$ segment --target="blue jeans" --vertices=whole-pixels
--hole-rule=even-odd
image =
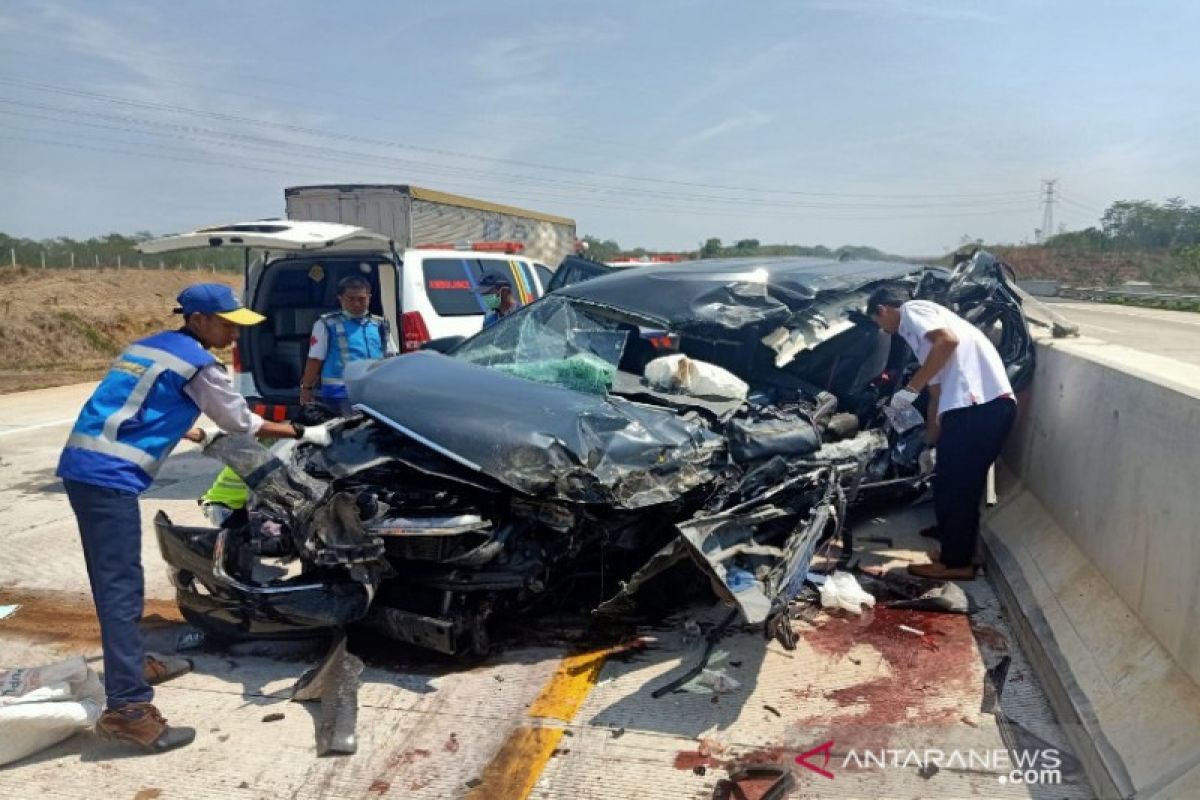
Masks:
[[[78,523],[92,594],[100,625],[104,664],[104,680],[108,709],[114,709],[131,703],[150,702],[154,692],[144,678],[145,649],[139,624],[144,610],[144,578],[141,561],[141,526],[138,496],[132,493],[64,479],[66,491]]]
[[[989,468],[998,457],[1015,420],[1017,408],[1015,401],[1009,398],[998,398],[987,403],[948,411],[941,415],[941,430],[937,446],[937,467],[934,479],[934,503],[941,544],[941,562],[950,568],[971,565],[976,549],[980,520],[980,506],[986,486],[986,478]]]

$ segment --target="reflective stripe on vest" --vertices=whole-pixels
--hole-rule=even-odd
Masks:
[[[152,475],[160,459],[134,446],[107,439],[80,433],[72,433],[69,437],[66,446],[97,452],[131,462]]]
[[[186,380],[190,380],[198,370],[198,366],[194,365],[166,350],[156,347],[151,347],[136,342],[125,350],[126,354],[155,361],[157,364],[178,374]],[[210,364],[216,361],[215,356]]]
[[[351,361],[350,352],[347,334],[345,327],[345,318],[343,317],[334,322],[333,329],[337,342],[343,368]],[[369,353],[369,345],[367,348]]]
[[[349,319],[343,312],[330,312],[321,318],[337,347],[337,360],[327,357],[322,367],[321,380],[322,387],[340,387],[345,385],[343,374],[346,365],[355,360],[383,358],[386,353],[390,331],[386,319],[373,315],[368,315],[362,319],[360,327],[362,334],[362,354],[357,356],[351,349],[349,333],[346,326]],[[372,323],[379,328],[379,354],[372,354],[373,347],[370,332],[370,328]]]
[[[105,440],[116,442],[121,425],[136,415],[161,374],[168,370],[180,376],[186,382],[194,376],[198,368],[164,350],[134,344],[126,349],[125,355],[149,360],[152,364],[143,374],[121,408],[105,420],[103,434]]]
[[[60,458],[57,474],[62,478],[139,493],[148,487],[158,469],[199,416],[199,408],[184,390],[188,382],[203,368],[218,361],[197,340],[179,331],[168,331],[148,337],[126,348],[116,359],[81,411]]]

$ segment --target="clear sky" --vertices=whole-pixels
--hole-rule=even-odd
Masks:
[[[354,2],[8,2],[0,7],[0,232],[32,237],[183,230],[202,224],[281,215],[283,186],[319,182],[411,183],[574,217],[582,233],[653,248],[693,248],[706,237],[814,244],[868,244],[902,254],[933,255],[970,238],[1019,243],[1041,223],[1040,180],[1057,177],[1064,200],[1055,207],[1055,227],[1084,228],[1114,199],[1200,198],[1200,3],[1090,0],[758,0],[744,3],[689,0]]]

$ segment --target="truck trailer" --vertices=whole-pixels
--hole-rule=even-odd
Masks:
[[[408,185],[345,184],[289,187],[285,189],[286,212],[289,219],[340,223],[364,227],[389,237],[397,250],[435,245],[450,247],[483,242],[518,242],[525,246],[522,254],[553,269],[575,247],[576,225],[572,219]]]

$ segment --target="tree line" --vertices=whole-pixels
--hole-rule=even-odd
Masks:
[[[242,251],[217,249],[172,253],[161,257],[140,254],[135,250],[136,245],[154,237],[149,231],[140,231],[131,236],[114,233],[82,240],[65,237],[38,240],[11,236],[0,232],[0,265],[16,264],[27,267],[68,268],[122,267],[206,269],[214,268],[220,271],[240,272],[243,267]]]
[[[1066,232],[1050,237],[1046,242],[1046,247],[1061,249],[1128,251],[1177,251],[1200,244],[1200,206],[1189,205],[1183,197],[1173,197],[1162,203],[1142,200],[1133,201],[1129,200],[1116,201],[1107,208],[1101,218],[1100,224],[1080,231]]]
[[[1122,200],[1112,203],[1102,215],[1098,226],[1058,234],[1047,239],[1042,249],[1050,264],[1071,264],[1074,281],[1110,284],[1131,279],[1145,280],[1162,285],[1200,286],[1200,206],[1189,205],[1183,197],[1172,197],[1161,203],[1144,200]]]
[[[240,250],[213,249],[173,253],[160,257],[139,254],[135,248],[139,243],[156,237],[148,231],[140,231],[130,236],[116,233],[85,239],[76,239],[64,236],[39,240],[0,234],[0,265],[15,264],[28,267],[67,268],[123,267],[212,268],[223,271],[240,272],[243,267],[243,256]],[[846,246],[833,249],[820,245],[761,244],[758,239],[743,239],[727,246],[718,238],[709,238],[690,254],[697,259],[742,256],[809,256],[846,259],[898,259],[872,247]],[[656,253],[643,247],[625,249],[616,240],[585,236],[588,257],[602,261],[650,256]]]
[[[1053,235],[1040,247],[991,246],[1005,250],[1023,274],[1061,277],[1077,282],[1111,283],[1134,278],[1165,284],[1200,285],[1200,206],[1191,205],[1182,197],[1172,197],[1160,203],[1146,200],[1118,200],[1106,208],[1097,226]],[[241,251],[217,249],[175,253],[162,257],[140,255],[134,247],[153,236],[149,231],[139,231],[130,236],[116,233],[85,239],[62,237],[38,240],[0,234],[0,266],[14,262],[27,267],[79,268],[125,266],[129,267],[211,269],[240,273],[244,259]],[[846,246],[831,248],[821,245],[765,244],[754,238],[739,239],[728,245],[717,237],[709,237],[688,254],[699,259],[745,256],[808,256],[825,258],[901,260],[897,257],[869,246]],[[624,248],[615,240],[585,235],[589,257],[602,261],[655,255],[644,247]]]
[[[727,246],[720,238],[713,237],[705,240],[690,255],[695,258],[702,259],[748,256],[805,256],[829,258],[844,260],[903,260],[900,256],[891,255],[872,247],[847,245],[836,248],[830,248],[823,245],[810,246],[786,244],[763,244],[757,239],[741,239]],[[623,248],[616,240],[585,236],[583,240],[588,246],[587,254],[589,258],[601,261],[652,256],[657,253],[641,247],[630,249]]]

